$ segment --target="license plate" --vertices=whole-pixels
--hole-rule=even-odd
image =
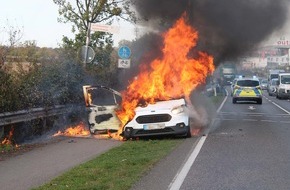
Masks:
[[[165,124],[163,123],[159,123],[161,124],[149,124],[143,125],[143,129],[146,130],[151,130],[160,129],[164,129],[165,128]]]
[[[251,89],[245,89],[243,90],[247,93],[249,93],[253,90]]]

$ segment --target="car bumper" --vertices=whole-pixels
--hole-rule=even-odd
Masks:
[[[279,92],[279,97],[284,98],[290,98],[290,92],[288,93],[283,92]]]
[[[131,138],[141,137],[152,136],[169,135],[173,135],[180,136],[187,135],[189,126],[182,122],[183,123],[178,123],[174,126],[168,126],[162,129],[144,130],[146,129],[135,129],[132,127],[125,127],[123,133],[124,137],[128,139]]]

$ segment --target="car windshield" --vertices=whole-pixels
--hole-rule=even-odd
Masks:
[[[282,74],[281,79],[281,83],[284,84],[290,84],[290,75],[285,75],[283,76]]]
[[[267,80],[262,80],[261,83],[263,84],[267,84],[268,83]]]
[[[115,105],[117,100],[118,103],[121,102],[121,98],[119,96],[115,96],[114,93],[111,92],[107,90],[100,88],[93,88],[88,91],[90,95],[92,103],[92,104],[97,105],[102,105],[100,106],[109,105]]]
[[[241,80],[237,81],[237,83],[238,87],[239,86],[254,87],[259,86],[259,81],[255,80]]]
[[[272,80],[271,83],[271,85],[276,85],[276,84],[278,80]]]

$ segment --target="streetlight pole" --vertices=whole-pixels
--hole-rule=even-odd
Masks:
[[[87,60],[88,54],[88,50],[90,39],[90,34],[91,26],[91,22],[88,22],[88,28],[86,38],[86,46],[85,50],[84,67],[86,67]]]

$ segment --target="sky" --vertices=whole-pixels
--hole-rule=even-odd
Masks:
[[[6,44],[8,38],[7,34],[4,29],[4,27],[11,26],[15,28],[19,28],[22,32],[21,42],[35,40],[38,47],[50,47],[54,48],[58,47],[64,35],[73,39],[74,35],[71,31],[71,23],[60,23],[56,20],[59,16],[58,11],[58,6],[53,3],[53,0],[6,0],[1,4],[0,19],[0,44]],[[135,39],[134,28],[135,27],[131,25],[123,22],[121,23],[115,23],[114,25],[119,27],[119,33],[113,34],[114,46],[117,46],[119,41],[123,39],[127,40],[131,40]]]

